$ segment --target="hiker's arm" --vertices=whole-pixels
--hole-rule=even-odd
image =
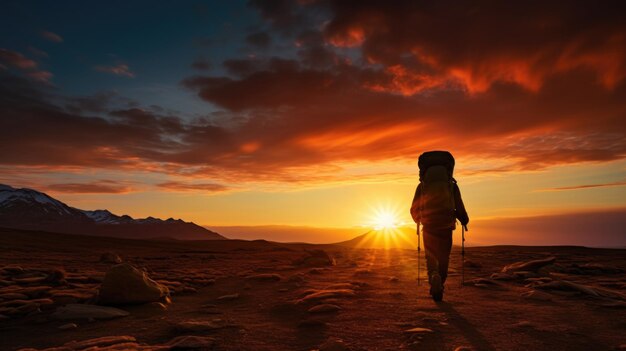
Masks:
[[[411,216],[416,224],[420,224],[420,214],[419,207],[421,192],[421,183],[416,189],[415,193],[410,210],[410,212]]]
[[[455,205],[455,214],[456,218],[460,221],[462,225],[466,226],[469,222],[469,217],[465,208],[458,185],[455,184],[454,188],[455,194],[454,193]]]

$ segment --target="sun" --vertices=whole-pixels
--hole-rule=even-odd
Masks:
[[[371,223],[375,230],[393,229],[397,228],[402,224],[398,217],[397,213],[391,209],[383,208],[379,208],[374,211]]]

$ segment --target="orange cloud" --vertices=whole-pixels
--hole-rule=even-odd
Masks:
[[[45,187],[46,190],[59,193],[82,193],[80,194],[90,193],[94,194],[99,193],[127,193],[132,191],[132,187],[110,180],[102,180],[86,183],[63,183],[51,184]]]
[[[590,184],[586,184],[571,186],[560,187],[548,188],[537,190],[540,191],[561,191],[576,190],[592,188],[605,187],[613,187],[624,186],[626,185],[626,181],[617,181],[615,182],[604,183]]]

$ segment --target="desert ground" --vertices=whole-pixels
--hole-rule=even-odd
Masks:
[[[461,262],[458,248],[453,249],[450,274],[443,303],[436,303],[429,299],[423,260],[421,286],[417,285],[417,254],[415,250],[354,248],[335,245],[282,244],[263,241],[220,240],[210,241],[135,240],[0,229],[0,349],[109,350],[449,350],[597,350],[626,349],[626,250],[573,247],[469,247],[466,254],[465,285],[461,286]],[[120,259],[169,289],[169,297],[163,295],[158,301],[139,304],[107,306],[115,309],[72,314],[68,306],[84,305],[90,308],[101,301],[97,295],[107,272],[120,263]],[[529,264],[508,265],[535,260]]]

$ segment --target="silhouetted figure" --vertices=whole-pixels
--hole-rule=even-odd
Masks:
[[[422,225],[423,240],[425,248],[428,275],[431,295],[435,301],[442,301],[444,286],[447,277],[449,258],[452,245],[452,232],[456,227],[457,218],[464,227],[468,224],[469,218],[464,206],[459,188],[453,175],[455,161],[452,155],[446,151],[432,151],[421,154],[418,163],[420,170],[420,182],[415,192],[410,211],[411,215],[417,226]]]

